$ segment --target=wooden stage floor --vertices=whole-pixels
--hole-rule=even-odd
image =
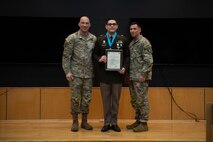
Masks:
[[[205,142],[206,132],[206,122],[204,121],[196,122],[192,120],[151,120],[148,122],[149,130],[148,132],[140,132],[136,133],[131,130],[126,129],[126,125],[132,123],[133,120],[119,119],[119,125],[121,128],[121,132],[115,132],[111,130],[108,132],[101,132],[100,130],[103,124],[103,120],[95,119],[97,120],[88,120],[90,124],[95,128],[91,131],[84,130],[80,128],[79,132],[72,132],[70,131],[72,120],[62,119],[58,120],[52,119],[47,120],[0,120],[0,141],[12,142],[16,141],[20,142],[33,141],[41,141],[52,142],[50,141],[58,142],[62,141],[79,142]]]

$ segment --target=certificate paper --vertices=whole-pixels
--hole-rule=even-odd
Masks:
[[[122,61],[122,50],[114,49],[108,49],[107,51],[106,49],[106,54],[107,58],[106,67],[105,69],[109,71],[119,71],[121,69],[122,63],[121,65]]]

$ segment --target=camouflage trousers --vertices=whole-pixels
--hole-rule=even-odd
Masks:
[[[140,121],[143,122],[147,122],[148,120],[149,114],[149,110],[148,93],[148,83],[147,81],[142,83],[143,82],[135,81],[130,81],[129,87],[131,99],[131,103],[133,108],[134,108],[136,115],[135,114],[135,119]]]
[[[71,92],[71,113],[89,113],[89,105],[91,101],[92,93],[92,78],[82,78],[74,77],[74,79],[70,82]]]

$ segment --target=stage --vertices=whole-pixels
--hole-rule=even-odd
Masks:
[[[148,132],[137,132],[137,133],[127,129],[126,125],[131,123],[135,120],[125,119],[119,119],[119,125],[121,128],[121,132],[115,132],[111,130],[107,132],[102,132],[100,131],[103,125],[103,119],[92,119],[87,121],[93,126],[93,131],[88,131],[80,128],[78,132],[72,132],[70,131],[72,120],[64,119],[43,119],[39,120],[0,120],[0,141],[12,142],[16,141],[21,142],[33,141],[58,142],[62,141],[79,142],[206,142],[206,121],[204,120],[197,122],[193,120],[151,120],[148,122],[149,130]]]

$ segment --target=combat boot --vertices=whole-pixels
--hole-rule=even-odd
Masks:
[[[88,123],[87,122],[87,114],[86,113],[82,113],[82,119],[81,128],[88,130],[92,130],[94,128]]]
[[[137,127],[133,128],[133,131],[136,132],[143,132],[148,131],[148,126],[146,122],[140,122],[140,123]]]
[[[72,126],[71,131],[76,132],[79,130],[78,125],[78,114],[76,113],[74,113],[72,114],[73,118],[73,122]]]
[[[131,124],[126,126],[127,129],[132,129],[138,126],[140,123],[137,119],[135,122]]]

